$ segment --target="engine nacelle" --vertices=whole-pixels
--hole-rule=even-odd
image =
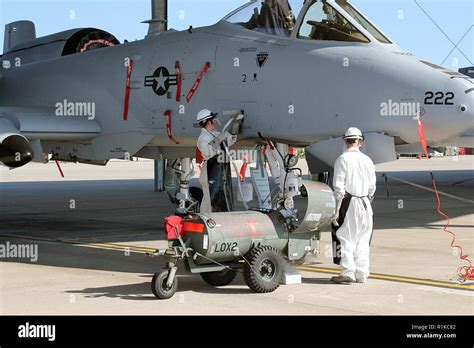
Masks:
[[[34,153],[29,142],[13,125],[9,120],[4,119],[0,119],[0,163],[11,168],[18,168],[30,162],[34,157]]]
[[[80,53],[96,49],[121,44],[111,33],[95,28],[81,28],[73,29],[38,38],[35,38],[35,28],[33,23],[28,21],[18,21],[6,25],[5,30],[5,42],[4,53],[2,60],[10,61],[12,67],[18,63],[22,65],[63,56]]]

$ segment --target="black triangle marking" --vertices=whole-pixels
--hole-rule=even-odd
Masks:
[[[269,56],[269,54],[265,52],[261,53],[258,53],[257,56],[257,63],[260,68],[264,67],[263,66],[266,62]]]

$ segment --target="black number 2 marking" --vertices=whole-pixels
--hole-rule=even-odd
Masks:
[[[434,93],[429,91],[425,93],[426,98],[425,99],[424,104],[429,105],[434,104],[431,101],[432,97],[433,99]]]
[[[454,104],[453,100],[455,96],[453,92],[449,92],[445,93],[441,92],[437,92],[427,91],[425,94],[424,104],[429,105],[454,105]]]
[[[452,92],[447,92],[446,95],[445,104],[448,105],[453,105],[455,104],[451,101],[454,99],[454,93]],[[449,98],[448,96],[449,94]]]
[[[434,104],[437,105],[442,105],[444,104],[442,100],[444,97],[444,93],[442,92],[436,92],[436,97],[434,101]]]

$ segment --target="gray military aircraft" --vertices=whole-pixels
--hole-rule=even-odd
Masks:
[[[396,160],[396,146],[419,143],[416,118],[422,118],[428,144],[432,146],[452,145],[474,147],[474,79],[419,58],[399,47],[346,0],[309,0],[291,1],[293,13],[281,10],[269,13],[270,8],[261,1],[254,0],[236,10],[214,25],[181,31],[169,30],[155,35],[152,31],[145,39],[121,44],[113,35],[95,28],[72,29],[36,39],[34,23],[20,20],[6,25],[4,47],[0,72],[0,161],[13,169],[32,161],[46,162],[48,153],[56,160],[105,165],[111,159],[126,159],[134,156],[153,159],[194,157],[197,138],[200,132],[194,120],[199,109],[208,108],[228,117],[236,112],[243,112],[245,119],[237,146],[251,146],[262,141],[260,135],[275,142],[305,148],[312,173],[328,170],[342,151],[341,136],[348,127],[356,126],[365,132],[365,151],[377,163]]]

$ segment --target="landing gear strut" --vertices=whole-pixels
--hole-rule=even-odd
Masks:
[[[170,199],[176,206],[176,214],[182,215],[199,212],[200,202],[202,199],[202,189],[195,187],[190,187],[190,180],[194,173],[194,169],[191,158],[178,158],[166,169],[165,186],[165,191]]]

